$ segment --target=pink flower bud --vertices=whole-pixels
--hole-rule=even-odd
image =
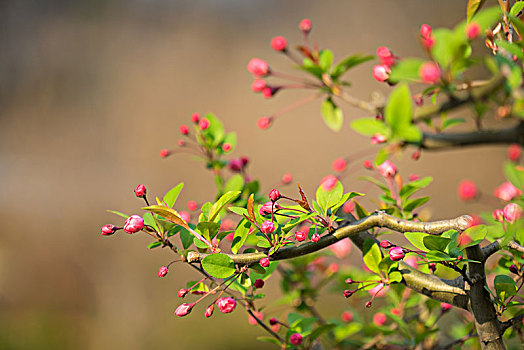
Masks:
[[[194,113],[191,115],[191,119],[193,123],[198,123],[199,119],[200,121],[200,117],[199,113]]]
[[[263,287],[265,283],[264,280],[260,279],[256,279],[254,283],[254,287],[257,289],[259,289]]]
[[[321,185],[323,190],[326,191],[331,191],[336,185],[338,181],[338,179],[333,175],[326,175],[321,181]]]
[[[290,336],[290,343],[293,345],[297,346],[301,344],[303,339],[302,335],[298,333],[295,333]]]
[[[277,189],[272,189],[269,193],[269,197],[272,201],[276,201],[282,197]]]
[[[269,67],[267,63],[263,60],[256,58],[254,58],[249,61],[247,68],[250,73],[257,77],[263,77],[269,74]]]
[[[344,290],[344,292],[343,293],[345,298],[348,298],[352,296],[355,292],[356,291],[348,290]]]
[[[345,159],[341,158],[336,158],[338,159],[335,159],[332,165],[332,168],[337,172],[342,172],[346,169],[347,165],[347,161]]]
[[[199,128],[202,130],[206,130],[210,125],[210,123],[208,119],[204,118],[202,118],[198,123]]]
[[[176,316],[181,317],[185,316],[190,313],[195,304],[195,303],[190,304],[186,303],[184,303],[177,307],[176,311],[175,309],[175,314]]]
[[[364,168],[371,170],[373,169],[373,166],[371,161],[369,160],[365,160],[363,163]]]
[[[347,323],[351,322],[353,319],[353,314],[349,311],[344,311],[341,316],[342,320]]]
[[[205,314],[204,314],[206,318],[208,318],[212,316],[214,309],[214,304],[212,304],[208,306],[205,311]]]
[[[308,235],[304,232],[302,231],[298,231],[295,233],[295,237],[296,241],[301,242],[305,240],[307,236]]]
[[[353,201],[349,201],[345,203],[344,204],[342,207],[342,211],[347,214],[352,213],[355,209],[356,206],[354,202]]]
[[[391,51],[386,47],[379,47],[376,53],[379,58],[381,61],[381,63],[389,67],[391,67],[395,62],[395,57]]]
[[[181,139],[177,141],[177,145],[180,147],[184,147],[186,144],[184,140]]]
[[[401,312],[400,308],[391,308],[390,311],[393,315],[399,316],[401,313]]]
[[[423,38],[428,38],[432,36],[432,30],[431,26],[427,25],[428,24],[423,24],[420,29],[420,33]]]
[[[386,315],[383,313],[379,312],[375,314],[373,318],[373,323],[377,326],[381,326],[385,324],[386,322]]]
[[[260,261],[260,265],[265,268],[266,266],[267,268],[270,264],[270,262],[268,258],[262,258]]]
[[[512,161],[517,161],[521,156],[522,152],[522,148],[517,144],[513,144],[509,146],[508,151],[508,158]]]
[[[169,156],[170,155],[170,151],[166,149],[162,149],[160,152],[160,156],[163,158],[165,158]]]
[[[338,259],[341,259],[345,257],[350,253],[351,249],[351,243],[349,239],[343,239],[329,246],[330,249],[335,255]]]
[[[189,127],[188,129],[187,125],[183,124],[181,125],[180,126],[180,133],[183,135],[185,135],[189,134]]]
[[[191,219],[191,218],[190,214],[186,211],[182,211],[180,212],[179,213],[180,217],[187,223],[189,223]]]
[[[217,300],[216,303],[217,306],[222,313],[231,313],[235,308],[237,303],[234,298],[229,297],[225,297]]]
[[[268,201],[260,207],[259,212],[262,215],[268,215],[272,213],[272,209],[274,213],[275,212],[280,209],[283,208],[277,203],[273,203],[275,202]]]
[[[515,274],[519,274],[519,270],[516,265],[512,264],[509,268],[509,271]]]
[[[436,263],[429,263],[428,266],[429,269],[434,273],[436,270]]]
[[[415,104],[420,107],[423,106],[424,102],[423,98],[422,97],[419,97],[415,98]]]
[[[472,40],[476,38],[480,35],[481,29],[480,25],[479,24],[475,22],[470,22],[472,23],[467,24],[465,28],[466,35],[468,39],[468,40]]]
[[[308,19],[306,18],[300,21],[299,28],[304,34],[308,34],[310,31],[312,27],[311,21]]]
[[[266,84],[265,80],[261,79],[258,79],[254,80],[251,86],[251,89],[252,91],[257,93],[263,91],[263,90],[266,86]]]
[[[191,291],[188,289],[181,289],[177,292],[177,296],[181,298],[183,298]]]
[[[418,260],[417,257],[411,255],[411,256],[406,257],[404,260],[405,263],[410,266],[414,268],[417,268],[418,264]]]
[[[503,209],[503,213],[505,220],[511,223],[515,222],[517,220],[522,216],[523,210],[520,205],[519,205],[515,203],[508,203]]]
[[[320,240],[320,235],[316,233],[312,235],[311,240],[312,241],[316,243],[317,242]]]
[[[378,171],[383,177],[393,177],[396,175],[397,171],[395,165],[388,160],[387,160],[377,167]]]
[[[236,159],[232,159],[229,163],[229,166],[230,170],[235,172],[239,172],[243,169],[243,165],[242,160],[234,158]]]
[[[144,185],[140,184],[134,189],[135,196],[136,195],[138,197],[144,197],[146,194],[146,187]]]
[[[275,36],[271,41],[271,47],[276,51],[285,51],[287,46],[287,42],[284,36]]]
[[[392,244],[387,240],[383,240],[380,242],[380,246],[385,249],[392,247]]]
[[[452,305],[447,303],[442,302],[441,305],[441,312],[445,312],[449,311],[452,307]]]
[[[257,122],[257,125],[259,129],[264,130],[270,127],[272,122],[272,119],[273,118],[264,116],[264,117],[259,118]]]
[[[240,158],[240,162],[241,161],[243,166],[246,166],[249,162],[249,158],[244,156]]]
[[[144,221],[140,216],[136,215],[131,215],[125,222],[124,227],[124,231],[130,234],[138,232],[144,227]]]
[[[365,303],[365,307],[367,308],[370,308],[372,305],[372,301],[368,301]]]
[[[501,222],[504,220],[504,215],[503,210],[499,209],[497,209],[492,212],[492,216],[494,220]]]
[[[291,174],[289,173],[287,173],[283,175],[281,180],[283,184],[287,184],[291,183],[291,182],[293,178]]]
[[[427,38],[423,38],[422,40],[422,44],[425,49],[429,51],[430,50],[431,50],[434,45],[435,41],[433,37],[429,37]]]
[[[269,220],[267,220],[262,223],[260,228],[262,233],[270,234],[274,232],[275,230],[275,226],[273,222]]]
[[[165,277],[168,273],[168,268],[165,266],[161,266],[159,269],[158,273],[158,277]]]
[[[345,281],[346,284],[348,284],[359,283],[350,278],[347,278]]]
[[[115,226],[111,224],[107,224],[103,226],[102,225],[101,231],[102,235],[104,235],[108,236],[114,234],[117,230],[118,228]]]
[[[415,161],[419,159],[420,159],[421,152],[419,151],[421,150],[415,150],[417,151],[413,152],[411,156],[412,160],[416,160]]]
[[[192,200],[191,200],[187,202],[187,207],[189,211],[193,211],[197,210],[198,206],[196,202]]]
[[[268,99],[274,96],[277,92],[281,90],[283,88],[280,86],[266,86],[262,91],[262,95],[267,99]]]
[[[380,65],[376,65],[373,67],[372,74],[374,78],[375,79],[379,82],[383,82],[387,80],[391,71],[389,67],[386,65],[382,64]]]
[[[385,135],[384,137],[383,135],[376,133],[378,134],[373,135],[371,139],[371,144],[378,144],[385,143],[386,141]]]
[[[419,72],[419,75],[423,82],[430,84],[434,84],[437,83],[440,78],[441,74],[440,69],[436,63],[432,62],[426,62],[421,65]]]
[[[269,321],[270,325],[272,325],[272,326],[277,324],[279,323],[277,319],[273,317],[273,319],[272,317]]]
[[[476,184],[472,181],[468,180],[464,180],[459,183],[457,190],[457,193],[460,199],[466,201],[475,199],[477,196],[477,188]]]
[[[419,175],[415,174],[410,174],[408,178],[410,182],[411,181],[415,181],[419,179],[420,177]]]
[[[393,261],[397,261],[402,260],[405,256],[405,252],[404,254],[403,248],[399,247],[393,247],[389,249],[389,255],[391,260]]]
[[[521,191],[517,188],[510,182],[504,182],[501,186],[497,187],[494,191],[494,195],[499,198],[505,201],[509,201],[513,199],[515,197],[521,194]]]

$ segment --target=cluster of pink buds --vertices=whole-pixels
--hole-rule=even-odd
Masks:
[[[432,27],[426,24],[423,24],[420,29],[420,33],[423,47],[427,50],[430,51],[431,49],[434,45],[435,41],[432,34]]]
[[[497,209],[493,211],[492,215],[495,220],[501,222],[505,221],[509,223],[513,223],[519,219],[523,215],[523,210],[521,206],[515,203],[509,203],[502,209]]]
[[[244,171],[247,166],[249,162],[249,158],[245,157],[235,158],[234,158],[229,161],[229,169],[233,172],[244,172]]]
[[[389,78],[391,71],[391,67],[394,65],[397,58],[387,47],[379,47],[376,53],[382,63],[374,66],[372,72],[375,79],[380,82],[387,82]]]

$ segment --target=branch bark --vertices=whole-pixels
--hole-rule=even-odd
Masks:
[[[400,219],[380,211],[376,212],[362,219],[346,223],[331,234],[324,236],[317,243],[310,242],[295,246],[281,248],[268,258],[273,261],[289,259],[308,254],[318,251],[345,238],[350,238],[359,249],[363,249],[364,242],[368,239],[377,240],[367,230],[374,227],[385,227],[400,232],[422,232],[434,235],[438,235],[450,229],[462,231],[467,228],[471,220],[470,216],[464,215],[454,219],[431,222],[414,222]],[[464,282],[461,276],[454,280],[447,280],[423,273],[401,261],[399,267],[403,280],[407,287],[436,300],[448,303],[460,308],[467,309],[468,297],[464,289]],[[244,254],[226,254],[237,264],[252,264],[257,263],[263,258],[268,257],[266,253],[259,252]],[[208,255],[207,253],[190,252],[187,258],[190,263],[200,261]]]

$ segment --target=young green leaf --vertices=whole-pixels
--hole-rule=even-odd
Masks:
[[[212,206],[209,215],[209,221],[217,221],[217,217],[220,212],[224,207],[226,205],[230,202],[237,198],[240,194],[242,192],[238,191],[231,191],[227,192],[218,199]]]
[[[202,268],[210,275],[217,278],[225,278],[229,277],[235,273],[235,266],[233,260],[229,256],[219,253],[211,254],[205,257],[202,261]]]
[[[341,109],[335,105],[330,97],[323,102],[321,107],[321,111],[324,121],[328,127],[337,132],[342,128],[343,120],[343,113]]]
[[[174,187],[170,190],[164,195],[163,200],[166,204],[168,207],[172,208],[174,205],[180,193],[184,186],[184,183],[181,183]]]

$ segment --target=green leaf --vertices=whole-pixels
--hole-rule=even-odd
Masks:
[[[154,215],[150,213],[146,213],[143,215],[144,223],[145,225],[152,226],[157,232],[161,232],[153,216]]]
[[[412,117],[413,113],[411,97],[408,85],[404,83],[401,83],[392,91],[386,105],[384,115],[386,123],[391,128],[391,136],[392,140],[405,140],[411,142],[419,142],[422,138],[422,134],[416,126],[412,124]]]
[[[224,141],[223,140],[225,135],[224,127],[222,123],[215,115],[211,113],[207,113],[205,117],[205,118],[209,120],[210,124],[208,128],[203,132],[205,132],[207,136],[211,136],[213,141],[213,145],[217,145]]]
[[[328,211],[327,210],[336,204],[340,201],[343,195],[343,187],[341,183],[337,180],[336,184],[332,189],[328,191],[324,190],[322,185],[319,186],[316,193],[316,199],[319,205],[322,209],[324,214]]]
[[[244,179],[243,175],[239,174],[232,176],[226,183],[224,188],[224,192],[237,191],[242,191],[242,190],[244,186]]]
[[[457,259],[449,255],[440,251],[434,250],[430,250],[426,255],[426,259],[430,262],[447,261],[452,261]]]
[[[326,333],[330,332],[332,329],[336,327],[336,324],[331,323],[328,323],[321,325],[311,332],[310,336],[309,337],[310,341],[313,341],[323,334]]]
[[[174,187],[170,190],[164,195],[163,200],[166,204],[168,207],[172,208],[174,205],[181,191],[184,186],[184,183],[181,183]]]
[[[377,153],[375,160],[375,165],[378,166],[388,159],[388,158],[391,153],[391,152],[388,147],[382,147]]]
[[[353,67],[354,67],[367,61],[374,59],[374,56],[362,56],[358,54],[356,54],[348,57],[339,62],[333,69],[332,78],[335,79],[339,78],[339,77]]]
[[[108,210],[106,211],[113,214],[115,214],[122,217],[126,219],[130,217],[129,215],[124,214],[118,211]]]
[[[379,263],[380,263],[382,259],[382,255],[379,247],[374,241],[370,240],[366,240],[364,244],[363,254],[363,258],[364,262],[369,269],[374,272],[378,274],[380,273]]]
[[[428,235],[423,238],[423,243],[427,250],[437,250],[443,252],[444,252],[446,248],[451,240],[452,239],[438,236],[434,236]]]
[[[194,237],[187,229],[183,228],[180,231],[180,238],[184,249],[188,249],[193,243]]]
[[[219,200],[214,203],[211,208],[209,215],[209,221],[216,221],[217,217],[220,212],[224,207],[226,205],[233,200],[239,196],[241,192],[239,191],[230,191],[228,192],[227,192],[219,198]]]
[[[520,1],[518,2],[516,2],[511,8],[509,14],[513,16],[517,16],[520,11],[524,8],[524,2]]]
[[[219,223],[211,222],[199,222],[197,225],[197,229],[202,233],[203,237],[207,239],[209,242],[215,237],[218,232],[220,228],[220,224]]]
[[[321,111],[324,121],[328,127],[337,132],[342,128],[343,120],[343,113],[341,109],[336,106],[330,98],[328,98],[323,102],[321,107]]]
[[[398,271],[392,271],[389,275],[389,277],[388,278],[390,283],[398,283],[402,282],[403,276],[402,278],[402,274]]]
[[[468,0],[467,7],[467,21],[469,22],[471,19],[483,5],[485,1],[486,0]]]
[[[365,208],[362,205],[361,206],[359,202],[355,201],[354,200],[355,206],[355,210],[358,218],[361,219],[368,216],[369,214]]]
[[[155,242],[150,243],[147,247],[149,249],[151,249],[161,246],[162,244],[163,243],[157,241]]]
[[[404,211],[410,212],[416,208],[426,203],[431,198],[428,196],[419,198],[415,199],[409,200],[405,203],[403,210],[404,208]]]
[[[159,205],[154,205],[150,206],[141,208],[144,210],[147,210],[154,213],[159,215],[172,222],[176,224],[185,227],[187,230],[188,226],[187,223],[182,219],[179,213],[175,210],[171,208]]]
[[[415,247],[420,250],[425,251],[426,251],[426,248],[423,242],[424,238],[428,236],[426,233],[418,232],[406,232],[404,235],[407,240]]]
[[[242,219],[244,220],[241,220],[236,229],[232,243],[231,250],[233,254],[237,254],[239,250],[243,245],[246,239],[250,229],[251,225],[246,219]]]
[[[225,278],[229,277],[235,273],[235,266],[233,260],[228,256],[224,254],[218,253],[209,255],[204,258],[201,263],[204,270],[210,275],[217,278]]]
[[[514,55],[521,60],[524,59],[524,54],[521,47],[515,44],[507,42],[508,41],[502,40],[496,40],[495,43],[502,48],[512,55]],[[524,4],[524,2],[521,3]]]
[[[461,246],[462,248],[472,246],[477,244],[481,242],[486,237],[488,230],[486,225],[477,225],[470,227],[462,232],[462,235],[465,235],[471,238],[471,242],[465,245]]]
[[[228,210],[236,214],[241,216],[245,215],[248,216],[248,212],[246,208],[238,207],[229,207]]]
[[[451,118],[449,119],[445,119],[442,123],[440,129],[443,130],[459,124],[465,123],[465,119],[463,118]]]
[[[515,281],[510,277],[506,275],[497,275],[494,280],[494,285],[497,295],[502,302],[515,295],[517,291],[517,287]]]
[[[261,274],[259,270],[253,271],[251,271],[250,276],[250,278],[253,283],[258,279],[266,280],[271,276],[278,266],[278,261],[271,261],[269,266],[265,269],[258,265],[264,272],[262,273]],[[258,264],[255,264],[249,267],[255,270],[254,266]]]
[[[403,186],[399,193],[402,199],[404,200],[408,198],[414,193],[419,190],[426,187],[433,181],[433,177],[424,177],[424,178],[413,181]]]
[[[520,170],[517,168],[517,164],[511,163],[513,162],[505,162],[504,167],[504,173],[507,180],[511,182],[514,186],[520,189],[524,188],[524,170]]]
[[[363,135],[368,136],[372,136],[378,133],[386,137],[391,133],[388,127],[385,123],[374,118],[360,118],[352,121],[351,126],[354,130]]]
[[[393,66],[391,73],[389,77],[389,81],[396,83],[407,80],[410,81],[419,81],[420,79],[419,71],[421,66],[425,61],[421,59],[415,58],[407,58],[400,61]]]
[[[319,63],[319,65],[322,70],[326,72],[330,70],[333,60],[333,52],[327,49],[325,49],[320,52]]]

